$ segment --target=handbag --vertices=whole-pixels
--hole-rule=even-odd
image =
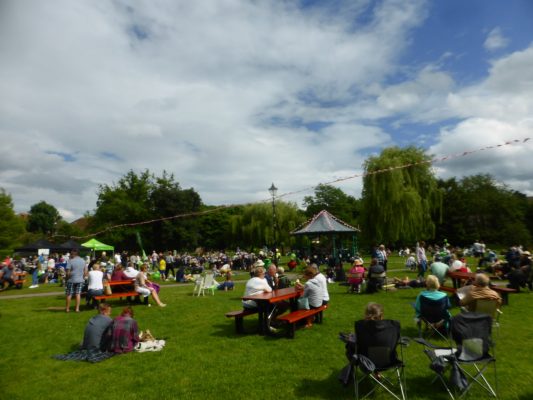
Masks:
[[[111,285],[108,282],[104,282],[103,287],[104,285],[104,294],[107,295],[111,295],[112,293]]]
[[[297,299],[298,310],[308,310],[310,309],[308,297],[301,297]]]

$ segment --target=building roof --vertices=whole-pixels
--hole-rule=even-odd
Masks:
[[[308,221],[295,230],[290,233],[293,235],[319,234],[330,233],[353,233],[360,232],[360,229],[351,226],[325,210],[323,210]]]

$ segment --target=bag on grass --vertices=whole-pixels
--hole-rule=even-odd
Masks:
[[[308,310],[310,309],[308,297],[301,297],[297,299],[298,310]]]

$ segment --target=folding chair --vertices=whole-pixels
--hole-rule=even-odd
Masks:
[[[495,353],[491,336],[492,318],[486,314],[470,312],[459,314],[451,319],[451,336],[458,347],[454,348],[448,339],[445,347],[434,345],[421,338],[413,339],[424,346],[424,351],[431,361],[430,367],[437,375],[433,382],[438,378],[446,389],[452,400],[459,399],[465,396],[472,387],[477,384],[492,396],[497,398],[497,379],[496,360],[489,352]],[[494,389],[483,374],[491,364],[494,368]],[[450,374],[449,379],[445,379],[446,374],[449,370]]]
[[[500,323],[499,324],[500,315],[504,313],[499,309],[499,306],[497,300],[485,299],[477,299],[474,304],[472,311],[483,314],[487,314],[491,316],[494,329],[495,327],[497,331],[497,336],[499,335],[499,331]]]
[[[429,332],[430,337],[433,333],[437,333],[446,338],[449,326],[450,316],[448,310],[451,306],[449,299],[446,295],[437,301],[424,296],[420,296],[419,300],[420,302],[420,316],[417,321],[419,337],[422,337],[422,323],[425,323],[425,332]]]
[[[370,286],[372,285],[375,286],[376,290],[383,289],[384,287],[385,291],[389,291],[388,290],[387,276],[385,270],[384,272],[377,274],[379,273],[370,273],[368,277],[369,277],[369,279],[367,285]]]
[[[348,288],[348,293],[361,293],[364,291],[365,283],[366,283],[364,279],[364,272],[354,272],[348,274],[347,277],[349,285]],[[360,282],[361,283],[355,284],[356,283],[351,283],[352,280],[356,280]]]
[[[369,396],[377,389],[382,388],[397,400],[406,400],[406,388],[403,358],[403,345],[407,345],[409,339],[400,337],[400,322],[392,320],[383,320],[379,321],[369,320],[360,320],[355,323],[355,352],[352,356],[350,362],[351,369],[353,373],[354,387],[356,399],[363,399]],[[366,379],[374,385],[364,396],[360,398],[360,386]],[[397,349],[400,345],[400,358],[398,358]]]

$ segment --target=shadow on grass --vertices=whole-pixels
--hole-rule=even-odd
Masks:
[[[338,378],[341,368],[337,370],[332,370],[329,376],[325,379],[303,379],[300,384],[296,387],[294,392],[297,397],[302,397],[307,398],[311,397],[323,399],[330,399],[353,398],[354,391],[352,382],[346,386],[341,383]]]

